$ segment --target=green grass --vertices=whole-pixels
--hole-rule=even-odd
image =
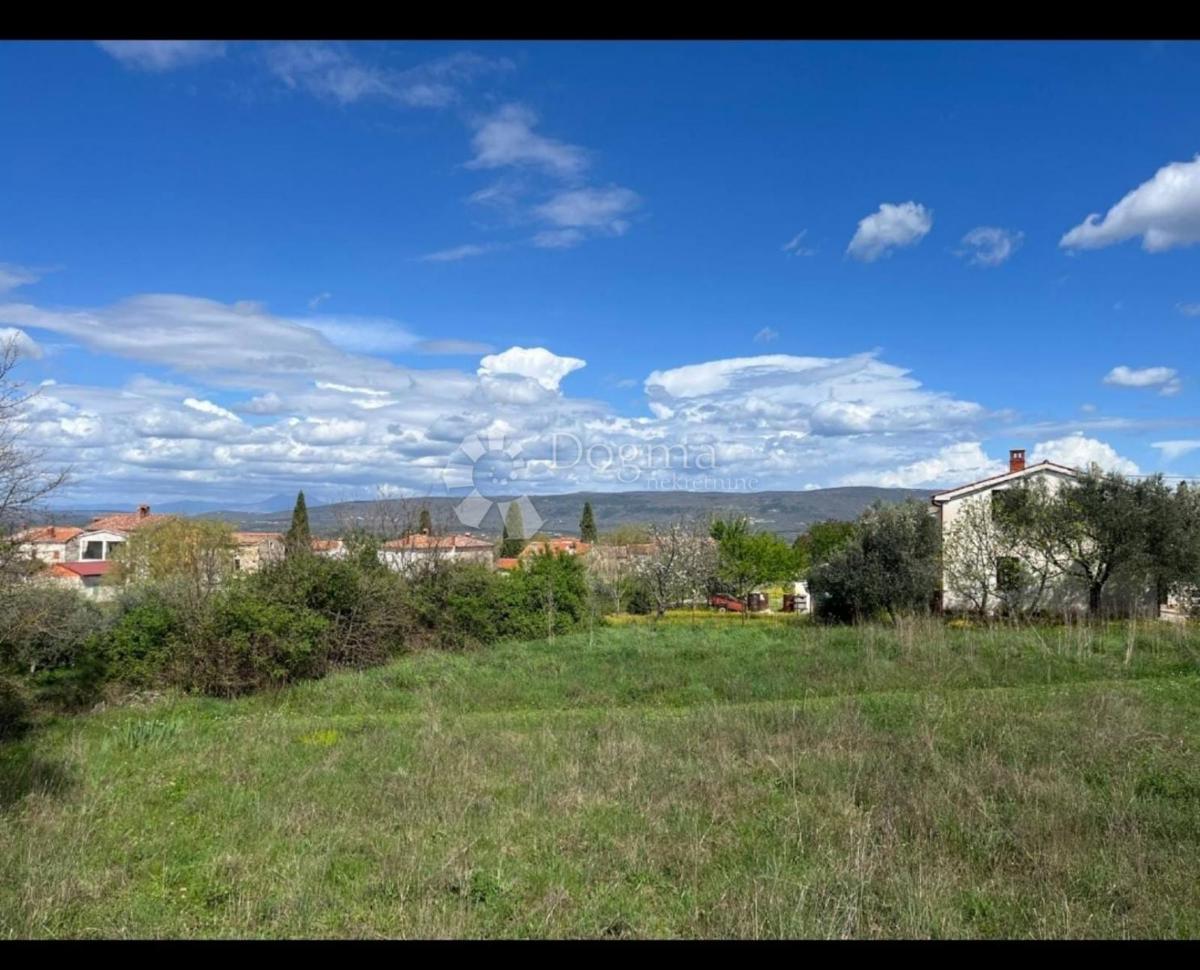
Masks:
[[[170,697],[49,723],[0,752],[0,936],[599,936],[767,937],[1200,936],[1200,630],[1156,624],[1028,630],[952,630],[935,624],[824,630],[803,622],[687,622],[677,619],[461,654],[421,653],[384,667],[235,701]]]

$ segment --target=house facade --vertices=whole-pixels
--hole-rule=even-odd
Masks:
[[[285,552],[284,537],[280,532],[233,532],[236,547],[234,562],[234,570],[242,572],[251,573],[258,572],[264,565],[282,560]]]
[[[84,531],[77,527],[49,525],[30,528],[22,531],[13,536],[19,554],[30,559],[49,564],[64,562],[78,559],[78,538]]]
[[[1036,480],[1043,481],[1052,492],[1079,475],[1075,468],[1047,461],[1027,466],[1024,449],[1012,449],[1007,472],[938,493],[931,497],[931,503],[940,523],[943,546],[942,577],[940,592],[940,608],[949,611],[967,611],[981,609],[983,575],[984,569],[981,563],[956,561],[954,536],[957,529],[966,527],[966,522],[993,521],[1004,492]],[[998,546],[991,566],[986,609],[990,612],[1000,607],[1006,571],[1013,558],[1031,556],[1029,550],[1009,549]],[[980,587],[980,595],[968,595],[955,588],[954,576],[969,570],[974,573],[975,585]],[[959,553],[960,560],[969,555],[975,560],[982,554],[979,548]]]
[[[415,533],[401,538],[385,542],[379,550],[379,559],[391,569],[402,573],[441,562],[466,563],[471,562],[491,568],[495,565],[495,545],[489,540],[467,534],[455,534],[435,537],[424,533]]]

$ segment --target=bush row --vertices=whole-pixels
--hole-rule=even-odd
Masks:
[[[135,689],[174,687],[219,696],[232,696],[293,681],[321,677],[333,667],[370,667],[412,647],[465,648],[510,638],[530,639],[568,632],[582,624],[587,612],[587,586],[582,565],[571,556],[536,556],[526,568],[504,575],[476,565],[440,565],[406,578],[364,559],[336,560],[303,554],[230,581],[198,597],[193,584],[164,582],[127,587],[113,602],[100,606],[72,591],[25,583],[0,591],[0,666],[7,675],[19,674],[45,697],[70,707],[89,702],[107,682]],[[11,682],[0,690],[0,721],[16,723],[20,686]]]

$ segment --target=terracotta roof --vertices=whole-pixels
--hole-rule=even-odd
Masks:
[[[331,551],[343,548],[344,544],[342,540],[338,539],[325,539],[313,538],[311,541],[311,547],[313,551],[321,552],[322,551]]]
[[[545,552],[564,553],[582,555],[587,553],[591,548],[591,544],[580,540],[567,537],[536,541],[529,544],[522,550],[521,556],[532,555]]]
[[[139,511],[96,517],[88,525],[85,531],[107,531],[127,533],[147,524],[165,521],[176,517],[175,516],[160,514],[152,514],[147,510],[144,515]]]
[[[51,525],[29,528],[13,536],[14,541],[32,543],[56,543],[65,542],[81,534],[83,530],[79,528],[70,526],[55,526]]]
[[[501,557],[496,560],[495,564],[497,569],[504,570],[513,570],[519,568],[520,564],[520,560],[515,557]]]
[[[1026,476],[1031,473],[1039,470],[1054,471],[1073,476],[1079,474],[1078,470],[1070,467],[1046,460],[1035,464],[1029,465],[1018,471],[1009,471],[939,492],[931,496],[931,503],[940,504],[948,499],[946,498],[957,493]]]
[[[233,536],[236,543],[241,546],[256,545],[273,539],[283,541],[283,534],[276,532],[234,532]]]
[[[66,567],[66,565],[59,563],[54,563],[48,567],[48,573],[55,578],[75,580],[80,579],[80,574]]]
[[[384,543],[382,548],[392,550],[460,549],[468,550],[475,549],[479,550],[493,548],[493,542],[466,534],[457,534],[445,536],[431,536],[420,532]]]
[[[59,564],[55,564],[55,568],[60,567],[80,577],[84,577],[104,575],[112,569],[115,564],[110,560],[83,560]]]

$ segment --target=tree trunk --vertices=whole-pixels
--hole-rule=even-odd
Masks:
[[[1092,582],[1089,586],[1089,615],[1094,618],[1099,617],[1101,610],[1101,603],[1103,584],[1098,582]]]

